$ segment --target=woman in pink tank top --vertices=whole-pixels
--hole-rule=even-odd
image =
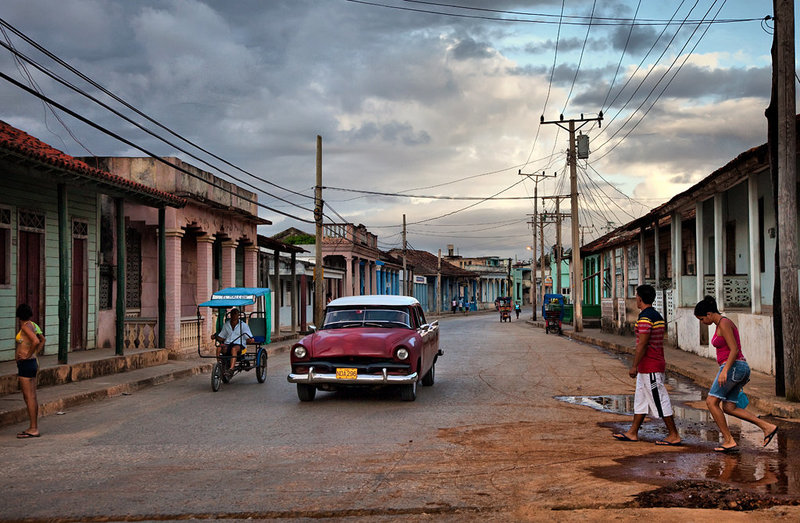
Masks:
[[[737,401],[742,388],[749,380],[750,369],[741,350],[741,344],[738,329],[733,321],[721,315],[714,297],[707,296],[695,306],[694,314],[702,324],[709,326],[713,324],[717,327],[710,343],[716,348],[716,359],[720,368],[705,401],[719,429],[724,441],[713,451],[725,453],[738,452],[738,446],[729,429],[725,413],[757,425],[764,433],[764,447],[768,445],[777,433],[778,427],[759,418],[745,409],[737,406]]]

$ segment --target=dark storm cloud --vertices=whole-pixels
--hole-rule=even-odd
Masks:
[[[762,98],[769,97],[771,67],[750,68],[746,69],[736,68],[716,68],[702,67],[692,64],[686,64],[678,72],[674,79],[670,81],[676,69],[671,72],[664,78],[665,68],[656,70],[641,84],[646,72],[640,72],[627,86],[612,107],[620,107],[627,102],[629,107],[636,107],[642,103],[651,91],[650,102],[669,84],[663,96],[691,100],[701,99],[722,100],[733,98],[755,97]],[[608,90],[609,82],[604,80],[584,90],[574,98],[574,104],[595,105],[602,103]],[[619,76],[616,81],[612,93],[612,100],[625,85],[626,77]]]
[[[427,144],[431,142],[431,136],[423,130],[416,133],[410,124],[393,121],[386,124],[380,125],[374,122],[368,122],[356,129],[341,133],[350,141],[354,142],[379,140],[389,143],[401,143],[408,146]]]
[[[452,53],[453,57],[458,60],[479,59],[492,57],[493,53],[489,44],[485,42],[480,42],[468,37],[459,41],[457,45],[453,48]]]
[[[608,44],[607,40],[603,38],[591,38],[587,39],[578,37],[565,38],[558,41],[558,52],[580,51],[584,45],[584,41],[586,41],[586,48],[599,51],[607,48]],[[535,54],[550,53],[554,52],[556,45],[556,41],[550,39],[543,42],[530,43],[525,45],[524,51],[531,54]]]

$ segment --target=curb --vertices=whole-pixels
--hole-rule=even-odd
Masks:
[[[62,386],[63,395],[50,400],[40,401],[39,406],[39,419],[80,405],[125,394],[129,394],[146,388],[170,382],[200,374],[209,373],[214,365],[211,361],[205,362],[201,361],[186,368],[168,371],[163,373],[114,384],[98,384],[90,390],[70,391],[70,386],[83,388],[91,386],[91,380],[87,380],[48,387],[52,391]],[[24,402],[19,401],[19,407],[0,412],[0,427],[23,422],[29,419]],[[291,339],[283,341],[280,346],[266,348],[268,356],[272,356],[288,352],[295,340]],[[111,375],[116,377],[124,376],[124,372]],[[157,365],[149,369],[158,369]]]

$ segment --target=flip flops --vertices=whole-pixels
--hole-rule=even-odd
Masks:
[[[37,438],[41,436],[41,434],[33,434],[26,431],[22,431],[22,432],[17,433],[16,437],[19,439]]]
[[[738,445],[735,445],[731,447],[724,447],[724,446],[713,448],[714,452],[727,454],[740,452],[739,451],[739,449]]]
[[[778,427],[777,427],[771,432],[765,436],[764,441],[764,447],[768,446],[769,444],[777,433],[778,431]]]
[[[612,434],[612,438],[613,437],[619,441],[628,442],[636,442],[639,440],[637,439],[632,439],[630,438],[624,434],[620,433],[619,433]]]
[[[682,441],[675,442],[671,442],[664,440],[659,440],[655,442],[655,445],[660,446],[682,446]]]

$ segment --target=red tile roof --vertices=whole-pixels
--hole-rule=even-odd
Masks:
[[[414,273],[419,275],[434,276],[437,274],[438,262],[438,256],[425,251],[408,249],[406,251],[406,258],[414,267]],[[444,276],[474,278],[478,278],[480,274],[463,269],[450,263],[445,260],[441,260],[441,274]],[[397,257],[402,261],[402,249],[393,249],[388,252],[393,256]]]
[[[0,148],[28,159],[71,173],[93,180],[102,186],[114,188],[129,194],[133,193],[151,201],[155,200],[161,203],[174,207],[183,207],[186,203],[186,199],[173,195],[98,169],[93,168],[84,162],[62,152],[34,137],[0,120]]]

